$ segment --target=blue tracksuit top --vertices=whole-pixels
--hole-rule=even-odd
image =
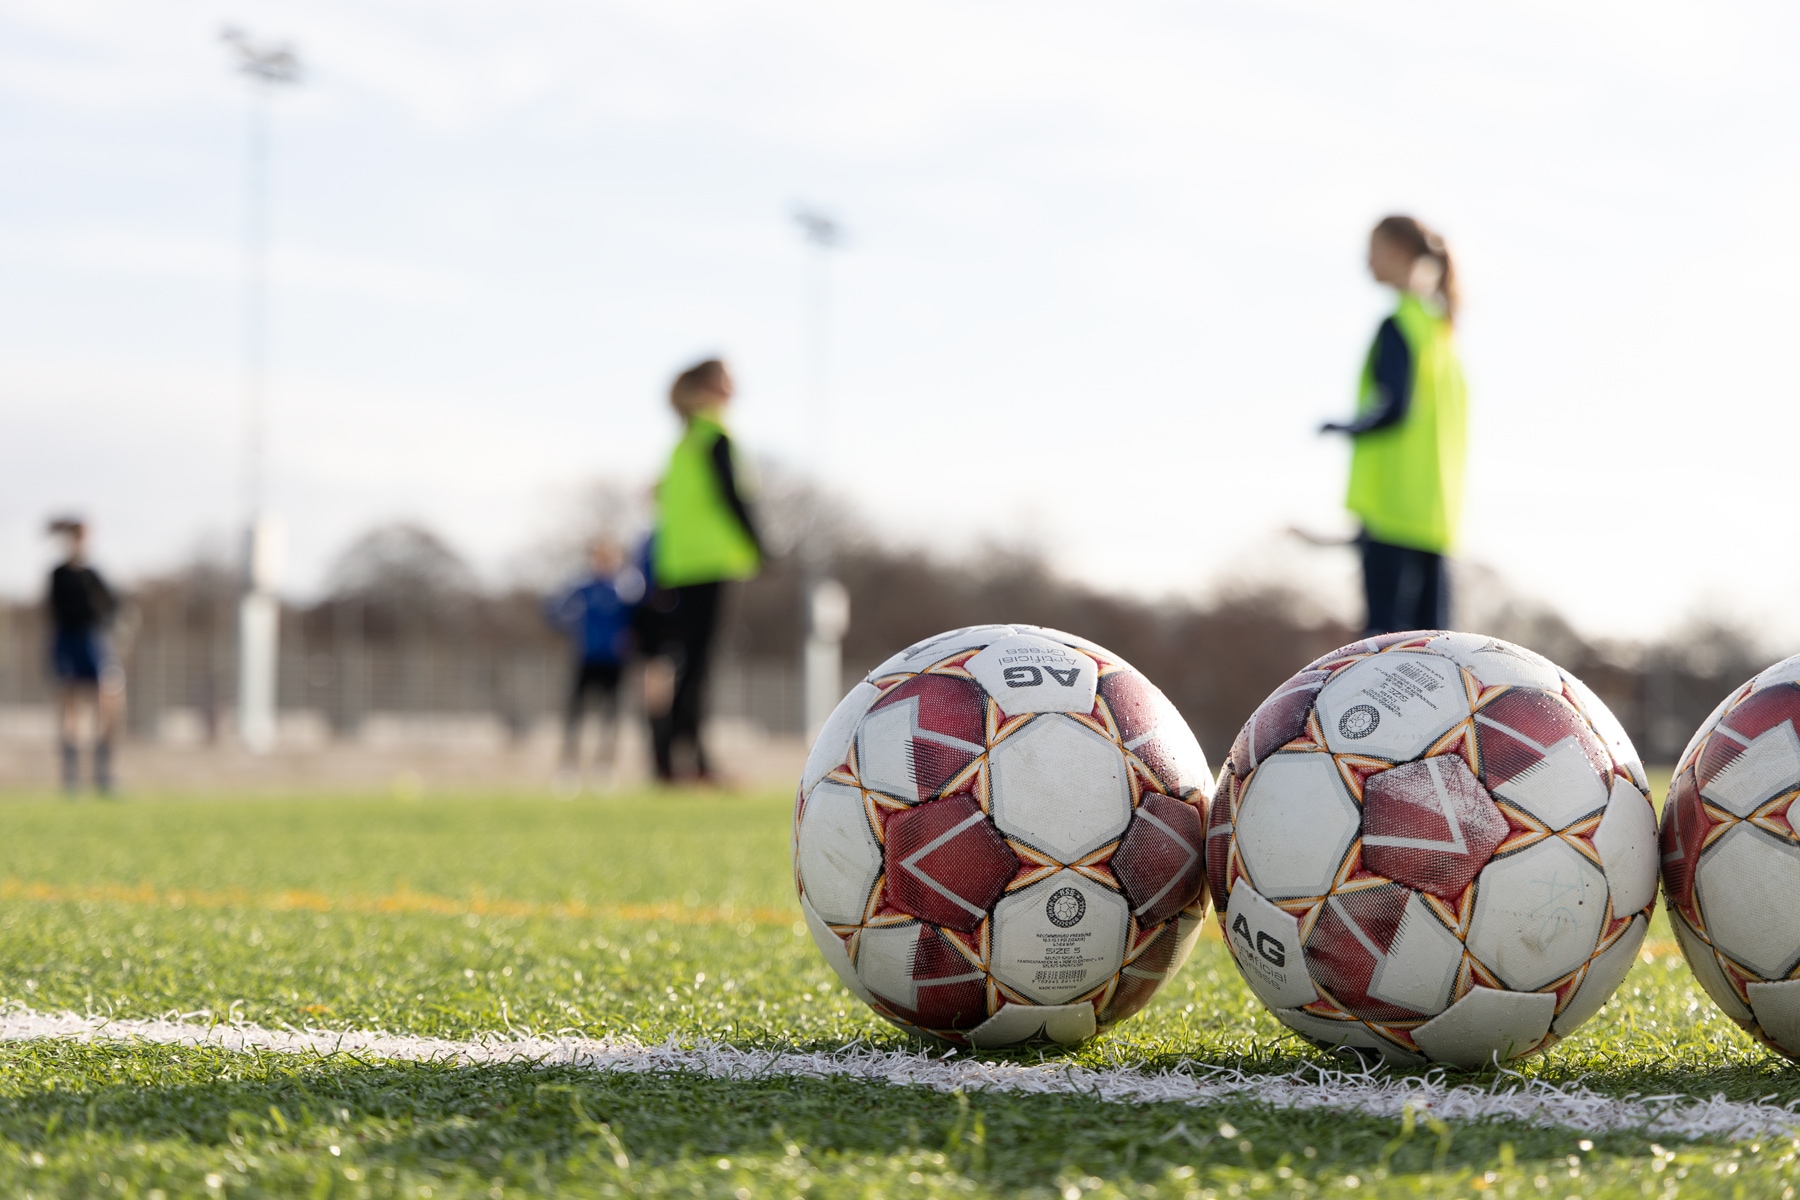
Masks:
[[[620,663],[628,654],[632,612],[645,595],[644,579],[636,568],[628,566],[612,577],[593,575],[574,584],[547,602],[545,608],[547,618],[553,626],[565,633],[584,662]]]

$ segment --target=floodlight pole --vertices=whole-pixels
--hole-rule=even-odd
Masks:
[[[850,621],[850,599],[847,589],[831,574],[831,552],[819,527],[818,508],[825,500],[822,468],[814,473],[819,485],[801,547],[807,614],[807,631],[802,664],[804,724],[808,741],[816,737],[842,695],[842,642]],[[817,211],[801,207],[793,214],[808,247],[809,439],[814,464],[828,464],[832,448],[831,414],[828,400],[829,332],[829,269],[831,252],[841,244],[842,229],[834,219]]]
[[[240,29],[226,27],[220,37],[230,47],[237,70],[249,81],[243,316],[244,500],[246,519],[243,588],[239,609],[238,732],[243,745],[257,753],[268,752],[275,743],[279,620],[279,603],[276,591],[280,557],[279,528],[266,509],[267,218],[270,99],[275,88],[301,82],[301,65],[294,48],[284,43],[258,43]]]

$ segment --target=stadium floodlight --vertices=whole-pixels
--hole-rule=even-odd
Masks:
[[[303,73],[297,51],[288,43],[259,42],[237,27],[225,27],[220,38],[231,49],[237,71],[250,82],[250,94],[244,255],[243,330],[244,479],[246,524],[244,586],[239,613],[238,728],[244,745],[258,753],[271,749],[275,740],[279,607],[276,591],[279,562],[278,527],[266,510],[265,483],[266,466],[267,186],[269,147],[269,99],[277,87],[300,84]]]
[[[842,242],[842,231],[835,219],[818,211],[802,207],[795,210],[794,217],[809,244],[828,250],[835,248]]]
[[[804,722],[808,739],[817,736],[842,695],[842,641],[850,621],[850,599],[847,589],[831,575],[830,551],[819,528],[818,510],[824,499],[816,495],[802,546],[808,627],[802,665]],[[834,218],[809,206],[797,206],[792,214],[809,249],[808,325],[810,461],[819,464],[831,462],[831,424],[828,400],[829,262],[831,252],[842,244],[844,230]]]

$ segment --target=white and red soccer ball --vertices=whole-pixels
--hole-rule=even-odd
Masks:
[[[1036,1042],[1077,1043],[1135,1013],[1187,956],[1204,917],[1203,833],[1210,772],[1193,734],[1161,692],[1115,655],[1085,640],[1034,626],[993,625],[957,630],[917,644],[876,668],[836,708],[812,747],[796,800],[793,833],[795,879],[806,924],[847,988],[901,1028],[960,1044],[994,1047]]]
[[[1800,789],[1800,655],[1769,668],[1732,692],[1700,727],[1680,757],[1663,811],[1661,833],[1663,882],[1673,928],[1691,968],[1715,1003],[1743,1028],[1791,1058],[1800,1059],[1800,935],[1800,841],[1790,809]]]
[[[1235,740],[1212,797],[1206,869],[1226,941],[1248,984],[1284,1024],[1320,1046],[1346,1048],[1402,1063],[1436,1061],[1473,1067],[1533,1053],[1567,1034],[1598,1011],[1626,976],[1653,911],[1657,878],[1656,824],[1643,768],[1618,722],[1591,691],[1545,658],[1509,643],[1476,635],[1427,631],[1389,635],[1346,646],[1309,665],[1261,705]]]

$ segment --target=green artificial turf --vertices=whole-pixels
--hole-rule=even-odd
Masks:
[[[720,1080],[505,1066],[469,1067],[115,1044],[0,1044],[0,1194],[13,1195],[458,1195],[691,1193],[711,1195],[1040,1194],[1277,1195],[1778,1196],[1799,1173],[1793,1143],[1725,1145],[1621,1134],[1603,1137],[1494,1122],[1415,1124],[1339,1112],[1274,1110],[1248,1099],[1201,1107],[1107,1104],[1078,1096],[948,1095],[846,1080]],[[109,805],[33,800],[0,803],[0,999],[36,1008],[142,1016],[206,1010],[259,1022],[456,1036],[503,1029],[761,1046],[912,1045],[843,990],[798,925],[787,864],[787,797],[638,796],[560,802],[543,798],[163,800]],[[1575,1036],[1522,1068],[1527,1077],[1611,1092],[1800,1101],[1800,1071],[1752,1044],[1700,993],[1659,917],[1641,960],[1612,1004]],[[1209,935],[1187,967],[1140,1017],[1066,1057],[1075,1064],[1159,1067],[1190,1061],[1273,1071],[1329,1060],[1284,1034],[1242,986],[1220,941]]]

